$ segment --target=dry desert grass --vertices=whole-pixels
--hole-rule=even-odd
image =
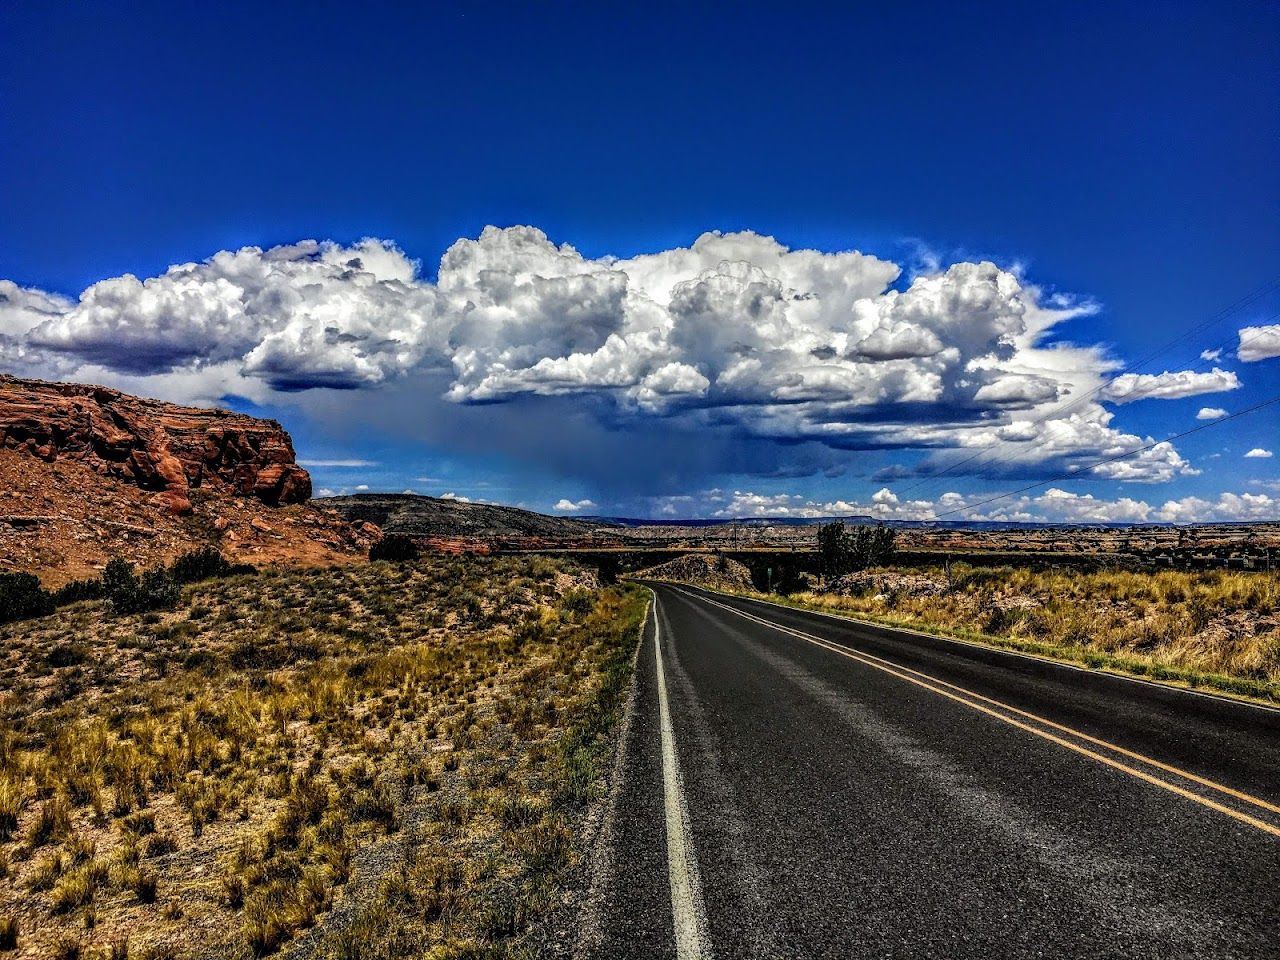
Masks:
[[[0,627],[0,949],[20,957],[248,957],[292,950],[295,955],[334,958],[512,956],[539,914],[559,897],[559,881],[578,854],[577,817],[602,783],[600,764],[627,677],[645,600],[637,590],[600,589],[587,574],[544,559],[434,558],[403,566],[379,563],[303,571],[268,571],[188,586],[176,611],[116,617],[102,602],[80,603],[48,617]]]
[[[851,575],[825,588],[792,594],[788,603],[934,631],[1137,674],[1280,701],[1280,576],[1275,573],[1225,572],[1046,571],[1012,567],[977,569],[958,565],[952,569],[877,569]]]

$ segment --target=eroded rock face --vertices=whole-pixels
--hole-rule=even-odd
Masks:
[[[251,496],[273,506],[307,501],[312,493],[309,473],[297,465],[290,437],[277,422],[216,409],[190,408],[132,396],[105,387],[18,379],[0,375],[0,445],[49,461],[77,460],[100,472],[124,479],[153,492],[168,509],[179,514],[191,512],[190,490],[203,487]]]

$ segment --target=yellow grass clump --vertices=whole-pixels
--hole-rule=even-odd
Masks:
[[[550,903],[578,850],[583,805],[598,797],[601,771],[645,604],[637,589],[601,587],[583,571],[543,559],[431,558],[404,565],[376,563],[306,571],[265,571],[192,585],[175,611],[118,616],[99,601],[78,603],[47,617],[0,627],[0,883],[0,947],[33,956],[254,957],[291,949],[298,956],[402,957],[409,943],[414,953],[497,949],[518,943]],[[339,927],[328,919],[338,902],[349,905]]]
[[[834,590],[816,590],[791,595],[790,603],[935,630],[1167,679],[1180,680],[1268,698],[1280,698],[1280,576],[1274,573],[1224,571],[1147,573],[1128,571],[1037,570],[1025,567],[973,568],[957,566],[951,570],[886,568],[844,578]]]

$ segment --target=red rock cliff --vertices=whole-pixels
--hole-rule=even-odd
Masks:
[[[296,464],[291,439],[278,423],[216,409],[192,408],[136,397],[99,386],[26,380],[0,375],[0,446],[21,451],[50,462],[61,459],[81,461],[99,472],[121,478],[156,492],[167,507],[178,514],[191,511],[190,489],[203,487],[253,496],[272,506],[306,501],[311,495],[310,475]]]

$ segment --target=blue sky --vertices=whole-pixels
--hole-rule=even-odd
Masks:
[[[0,308],[5,365],[17,373],[104,381],[177,400],[223,403],[281,418],[321,488],[412,489],[584,512],[643,514],[777,513],[846,508],[923,516],[1068,472],[1077,475],[982,509],[1055,518],[1183,519],[1280,514],[1277,459],[1247,452],[1280,448],[1278,406],[1173,442],[1125,473],[1089,463],[1198,426],[1201,409],[1237,411],[1280,393],[1280,360],[1269,355],[1280,296],[1274,289],[1226,316],[1219,312],[1280,278],[1280,5],[1253,3],[901,5],[887,11],[834,6],[647,5],[622,14],[592,5],[105,5],[9,4],[0,14],[0,277],[11,282]],[[1184,376],[1107,388],[1106,381],[1186,332],[1191,335],[1133,372]],[[487,226],[529,225],[542,233],[483,234]],[[919,474],[952,464],[987,450],[942,478]],[[461,239],[450,270],[440,258]]]

